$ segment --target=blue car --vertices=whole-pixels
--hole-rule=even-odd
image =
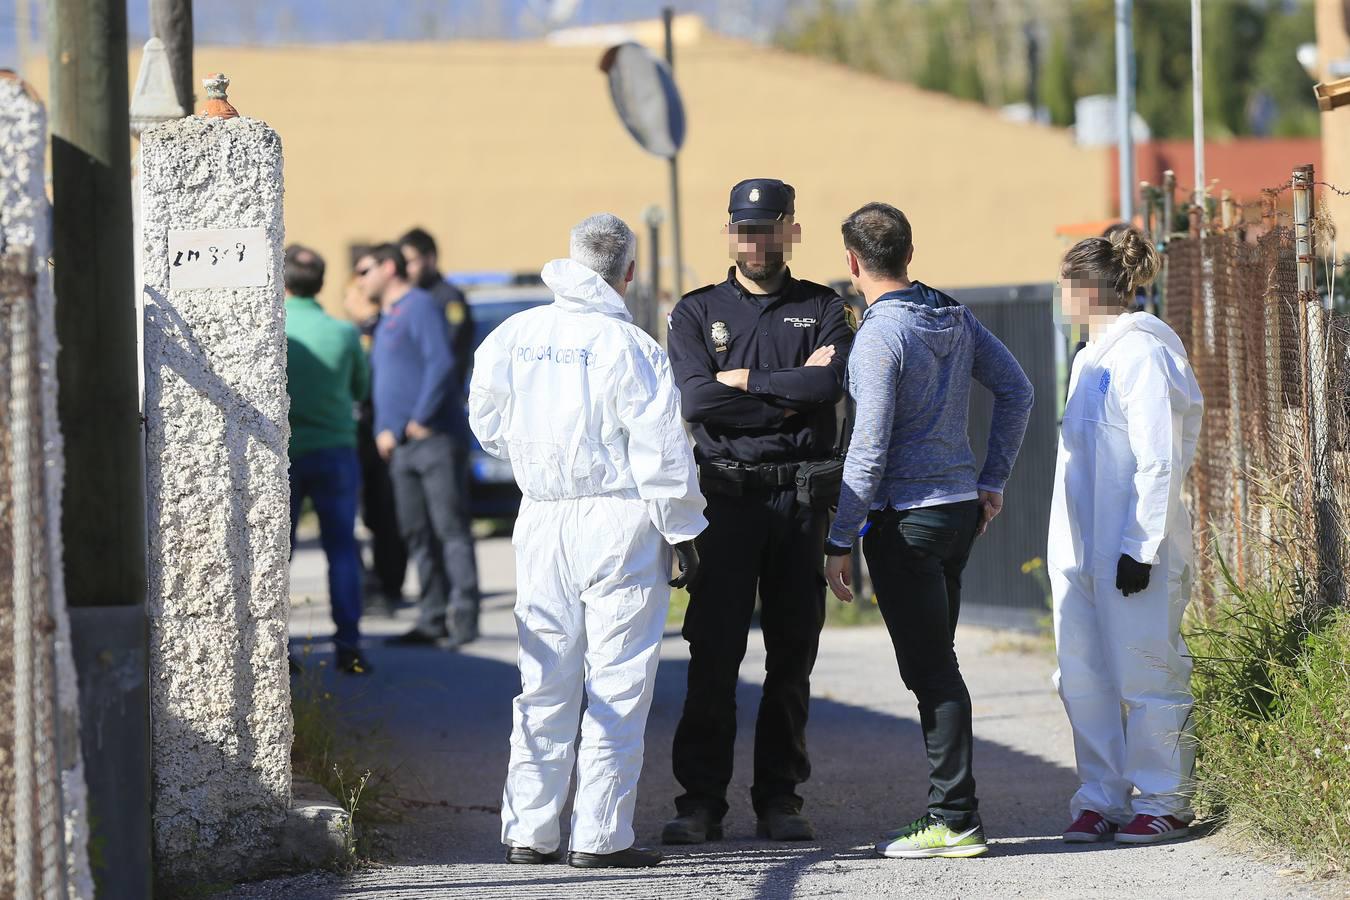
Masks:
[[[510,316],[530,308],[553,303],[553,293],[543,284],[492,284],[493,279],[482,279],[477,285],[453,278],[465,292],[470,314],[475,326],[475,347]],[[470,483],[471,513],[474,518],[495,519],[514,519],[518,512],[521,496],[515,481],[510,463],[487,455],[474,437],[470,453]]]

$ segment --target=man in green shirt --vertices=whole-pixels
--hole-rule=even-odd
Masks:
[[[323,284],[325,263],[315,251],[294,244],[285,251],[284,270],[288,389],[290,397],[290,425],[291,541],[294,548],[296,527],[304,500],[310,498],[319,520],[321,543],[327,560],[330,604],[336,629],[335,642],[337,670],[354,675],[372,671],[360,648],[359,621],[362,609],[362,567],[354,531],[361,481],[356,446],[356,404],[365,399],[370,387],[369,367],[355,326],[325,314],[315,298]]]

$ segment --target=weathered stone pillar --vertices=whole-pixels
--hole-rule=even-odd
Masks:
[[[159,879],[169,882],[240,876],[270,865],[291,805],[291,724],[287,659],[289,588],[288,408],[282,274],[283,238],[282,148],[278,135],[263,122],[248,118],[193,117],[158,125],[142,134],[142,255],[144,276],[150,649],[155,845]]]
[[[0,71],[0,408],[6,424],[0,439],[0,897],[92,898],[93,884],[88,863],[86,789],[80,745],[78,700],[64,587],[61,520],[64,455],[57,406],[55,306],[48,260],[51,250],[51,214],[44,181],[44,157],[48,142],[46,114],[41,102],[15,74]]]

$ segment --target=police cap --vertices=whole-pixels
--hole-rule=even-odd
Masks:
[[[760,220],[779,221],[794,214],[795,191],[792,186],[778,179],[754,178],[744,180],[735,185],[731,191],[728,211],[732,223]]]

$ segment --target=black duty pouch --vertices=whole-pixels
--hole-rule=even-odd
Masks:
[[[745,482],[748,474],[742,469],[704,465],[699,465],[700,489],[706,494],[710,493],[726,496],[739,497],[745,493]]]
[[[841,490],[844,465],[844,460],[841,456],[828,459],[803,463],[798,468],[795,480],[797,502],[814,510],[829,510],[837,507]]]

